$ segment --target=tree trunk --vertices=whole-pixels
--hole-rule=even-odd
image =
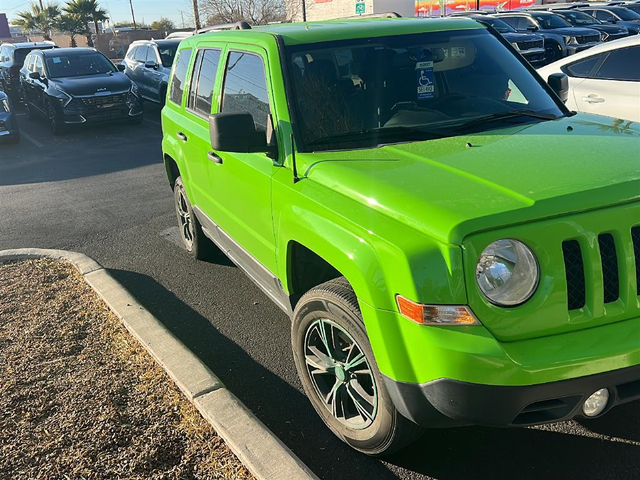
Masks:
[[[70,47],[77,47],[77,43],[75,39],[75,34],[70,34]]]
[[[92,34],[90,32],[86,34],[87,42],[88,46],[90,47],[94,47],[94,43],[92,38]]]

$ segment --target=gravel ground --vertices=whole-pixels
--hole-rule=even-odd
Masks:
[[[31,260],[0,265],[0,478],[28,479],[101,478],[154,479],[223,478],[246,479],[251,476],[211,427],[182,395],[163,371],[120,323],[71,265],[47,260]]]

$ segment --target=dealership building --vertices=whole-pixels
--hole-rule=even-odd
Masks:
[[[414,0],[305,0],[306,19],[313,21],[347,17],[365,14],[377,14],[389,12],[396,12],[405,17],[419,16],[424,17],[436,17],[449,15],[457,11],[472,10],[511,10],[528,7],[536,3],[543,3],[539,0]],[[297,20],[301,20],[303,14],[299,13]]]

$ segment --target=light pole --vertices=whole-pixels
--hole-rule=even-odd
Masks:
[[[193,5],[194,15],[195,27],[198,31],[201,27],[198,6],[198,0],[193,0]]]
[[[135,15],[133,5],[133,0],[129,0],[132,16],[134,30],[138,29],[137,28],[135,17]]]

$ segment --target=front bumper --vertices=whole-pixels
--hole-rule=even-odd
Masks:
[[[595,43],[580,44],[576,45],[567,45],[566,48],[567,55],[572,55],[574,54],[588,49],[599,44],[600,43],[593,42]]]
[[[602,388],[609,388],[610,400],[600,417],[617,405],[640,399],[640,365],[619,370],[567,380],[536,385],[522,386],[497,386],[469,383],[448,379],[442,379],[421,385],[396,382],[385,376],[385,384],[396,407],[401,414],[417,424],[427,427],[446,427],[466,425],[496,426],[501,427],[534,425],[567,420],[582,415],[583,402],[592,394]]]
[[[122,121],[138,117],[143,114],[143,107],[142,102],[139,97],[135,97],[132,101],[127,101],[123,99],[116,102],[102,103],[93,101],[98,97],[74,97],[74,99],[65,106],[58,104],[58,109],[62,120],[66,125],[91,124]]]
[[[9,142],[13,139],[19,134],[17,124],[14,116],[12,113],[0,114],[0,142]]]
[[[533,424],[562,420],[576,415],[585,397],[604,387],[612,388],[611,406],[640,398],[640,317],[596,327],[554,335],[511,342],[500,342],[483,326],[440,327],[419,325],[392,311],[377,309],[361,302],[362,314],[378,367],[385,377],[394,402],[399,411],[417,423],[432,427],[471,424],[508,426]],[[547,400],[552,403],[530,406]],[[544,407],[538,415],[532,410]]]
[[[544,62],[546,56],[546,52],[544,48],[533,48],[535,49],[522,50],[520,52],[528,62],[534,65]]]

